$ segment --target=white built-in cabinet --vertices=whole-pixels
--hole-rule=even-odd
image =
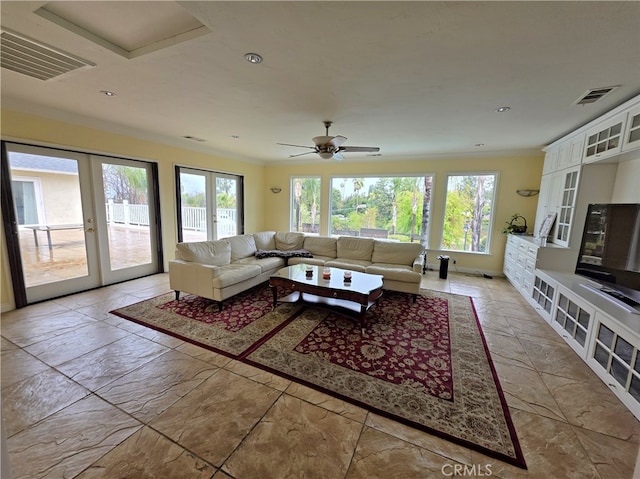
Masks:
[[[534,274],[534,285],[527,299],[538,312],[566,342],[591,368],[636,417],[640,420],[640,315],[630,313],[623,305],[619,305],[604,297],[593,288],[589,280],[573,275],[546,270],[536,270]]]
[[[640,105],[630,109],[628,115],[627,122],[622,149],[623,152],[629,151],[635,149],[640,148]]]
[[[618,321],[609,315],[597,311],[595,315],[592,346],[587,357],[587,363],[594,371],[635,415],[640,419],[640,342],[637,335],[627,329]]]
[[[624,129],[626,125],[626,118],[629,112],[624,112],[599,124],[586,132],[586,144],[583,162],[588,163],[601,160],[616,155],[622,151],[622,141]]]
[[[566,249],[550,243],[540,246],[537,238],[530,236],[509,234],[507,238],[503,268],[503,273],[525,298],[529,299],[535,286],[535,274],[537,269],[550,269],[566,263]]]
[[[557,289],[557,301],[551,317],[551,325],[579,355],[585,356],[592,331],[592,324],[595,313],[595,308],[570,290],[558,284]]]
[[[506,277],[539,314],[591,368],[639,420],[640,418],[640,316],[616,300],[598,291],[590,281],[574,274],[588,203],[611,203],[618,162],[640,158],[640,95],[545,148],[545,159],[540,187],[534,230],[536,235],[547,214],[556,214],[555,225],[546,242],[532,236],[507,235],[503,270]]]

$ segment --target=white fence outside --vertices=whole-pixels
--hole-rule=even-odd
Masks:
[[[115,203],[111,200],[106,204],[107,220],[107,224],[120,224],[127,225],[150,226],[148,205],[141,205],[129,204],[126,200],[122,203]],[[206,211],[206,207],[182,207],[182,226],[184,230],[202,231],[206,231],[207,226]],[[219,208],[217,211],[217,221],[216,225],[218,234],[217,237],[222,238],[237,234],[236,210],[231,208]]]

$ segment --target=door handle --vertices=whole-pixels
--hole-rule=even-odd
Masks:
[[[95,229],[91,227],[92,228],[89,228],[85,229],[85,232],[94,233],[95,231]]]

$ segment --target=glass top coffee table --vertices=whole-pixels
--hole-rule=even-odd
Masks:
[[[269,285],[272,290],[274,307],[280,302],[295,302],[300,301],[332,307],[357,313],[360,326],[364,335],[364,317],[367,311],[379,300],[383,293],[383,276],[352,271],[336,268],[324,268],[320,266],[298,264],[283,268],[270,277]],[[295,290],[290,294],[279,299],[276,291],[278,287],[291,289]],[[323,274],[328,269],[331,276],[327,279]],[[345,273],[350,274],[350,281],[346,280]]]

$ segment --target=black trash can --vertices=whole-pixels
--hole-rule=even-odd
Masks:
[[[439,278],[442,279],[447,279],[449,261],[450,257],[445,255],[441,255],[436,258],[441,261],[440,262]]]

